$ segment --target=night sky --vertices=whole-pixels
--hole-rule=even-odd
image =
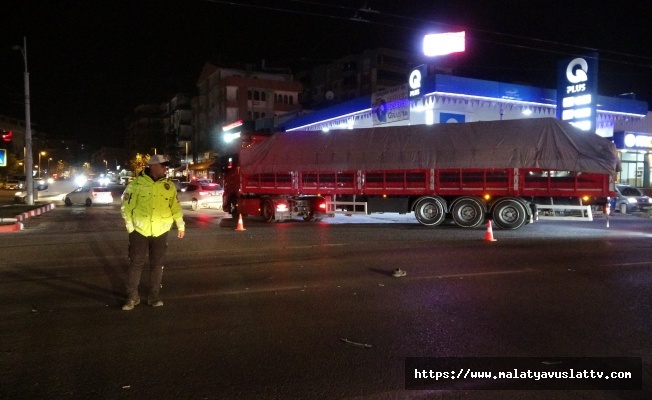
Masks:
[[[13,45],[21,45],[26,35],[32,107],[31,116],[36,130],[61,137],[79,139],[95,145],[122,145],[125,128],[124,121],[138,104],[167,102],[176,92],[195,93],[195,84],[205,61],[234,65],[247,62],[272,68],[292,68],[293,72],[369,48],[386,47],[417,52],[425,32],[467,30],[467,52],[441,59],[441,64],[455,66],[455,75],[555,88],[557,59],[599,51],[599,94],[608,95],[635,92],[637,99],[652,102],[652,47],[648,19],[652,14],[652,1],[626,0],[610,3],[601,2],[482,0],[420,0],[398,1],[376,0],[212,0],[3,0],[0,5],[3,32],[0,36],[0,114],[24,119],[23,60],[19,51],[12,50]],[[378,12],[361,12],[358,8],[367,8]]]

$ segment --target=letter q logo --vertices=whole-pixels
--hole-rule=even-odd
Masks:
[[[588,65],[586,61],[582,58],[576,58],[571,61],[568,65],[566,70],[566,74],[567,80],[571,83],[576,84],[582,82],[588,81]]]
[[[412,71],[409,77],[409,85],[411,89],[416,89],[420,88],[421,84],[421,74],[420,70],[417,69]]]

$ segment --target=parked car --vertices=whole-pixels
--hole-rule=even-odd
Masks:
[[[179,201],[182,207],[189,206],[192,210],[196,211],[201,208],[209,208],[222,209],[222,201],[223,189],[220,185],[212,183],[210,184],[202,184],[194,182],[191,182],[177,193]]]
[[[25,176],[19,177],[12,179],[7,179],[4,183],[3,188],[11,190],[26,190],[26,185]],[[34,177],[33,182],[34,188],[39,191],[48,189],[48,181],[42,178]]]
[[[652,210],[652,199],[641,192],[641,190],[634,186],[623,184],[618,184],[615,186],[617,194],[612,201],[611,207],[615,211],[619,211],[623,214],[633,212]]]
[[[82,186],[84,187],[79,187],[73,191],[65,195],[64,202],[68,207],[74,204],[82,204],[89,206],[96,204],[111,204],[113,201],[113,197],[110,189],[106,187],[98,187]]]
[[[4,182],[3,188],[9,190],[20,190],[21,188],[21,182],[17,180],[8,180]]]

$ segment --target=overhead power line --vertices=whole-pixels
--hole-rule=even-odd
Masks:
[[[526,36],[509,34],[492,30],[486,30],[470,27],[464,27],[449,23],[405,16],[386,12],[367,6],[369,2],[365,2],[358,8],[307,0],[286,0],[287,3],[303,4],[312,8],[318,7],[324,9],[343,10],[343,15],[299,9],[293,9],[240,2],[236,3],[231,1],[221,0],[204,0],[211,3],[223,4],[238,7],[280,12],[323,18],[361,22],[368,24],[424,33],[429,33],[426,29],[413,27],[414,22],[429,26],[434,26],[449,30],[464,30],[471,32],[470,39],[480,42],[503,46],[566,56],[572,56],[584,52],[599,52],[601,60],[626,65],[652,69],[652,57],[617,51],[601,49]],[[412,22],[409,24],[401,24],[374,20],[374,17],[400,20]],[[481,35],[494,36],[504,40],[499,40],[482,37]],[[636,61],[623,60],[622,56],[628,58]],[[515,39],[524,43],[514,43]]]

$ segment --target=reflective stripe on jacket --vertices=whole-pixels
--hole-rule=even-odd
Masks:
[[[121,209],[121,213],[129,233],[135,230],[144,236],[159,236],[171,229],[173,222],[177,225],[178,230],[185,230],[181,207],[178,201],[176,188],[173,182],[165,178],[155,181],[143,171],[136,179],[129,183],[123,194]]]

